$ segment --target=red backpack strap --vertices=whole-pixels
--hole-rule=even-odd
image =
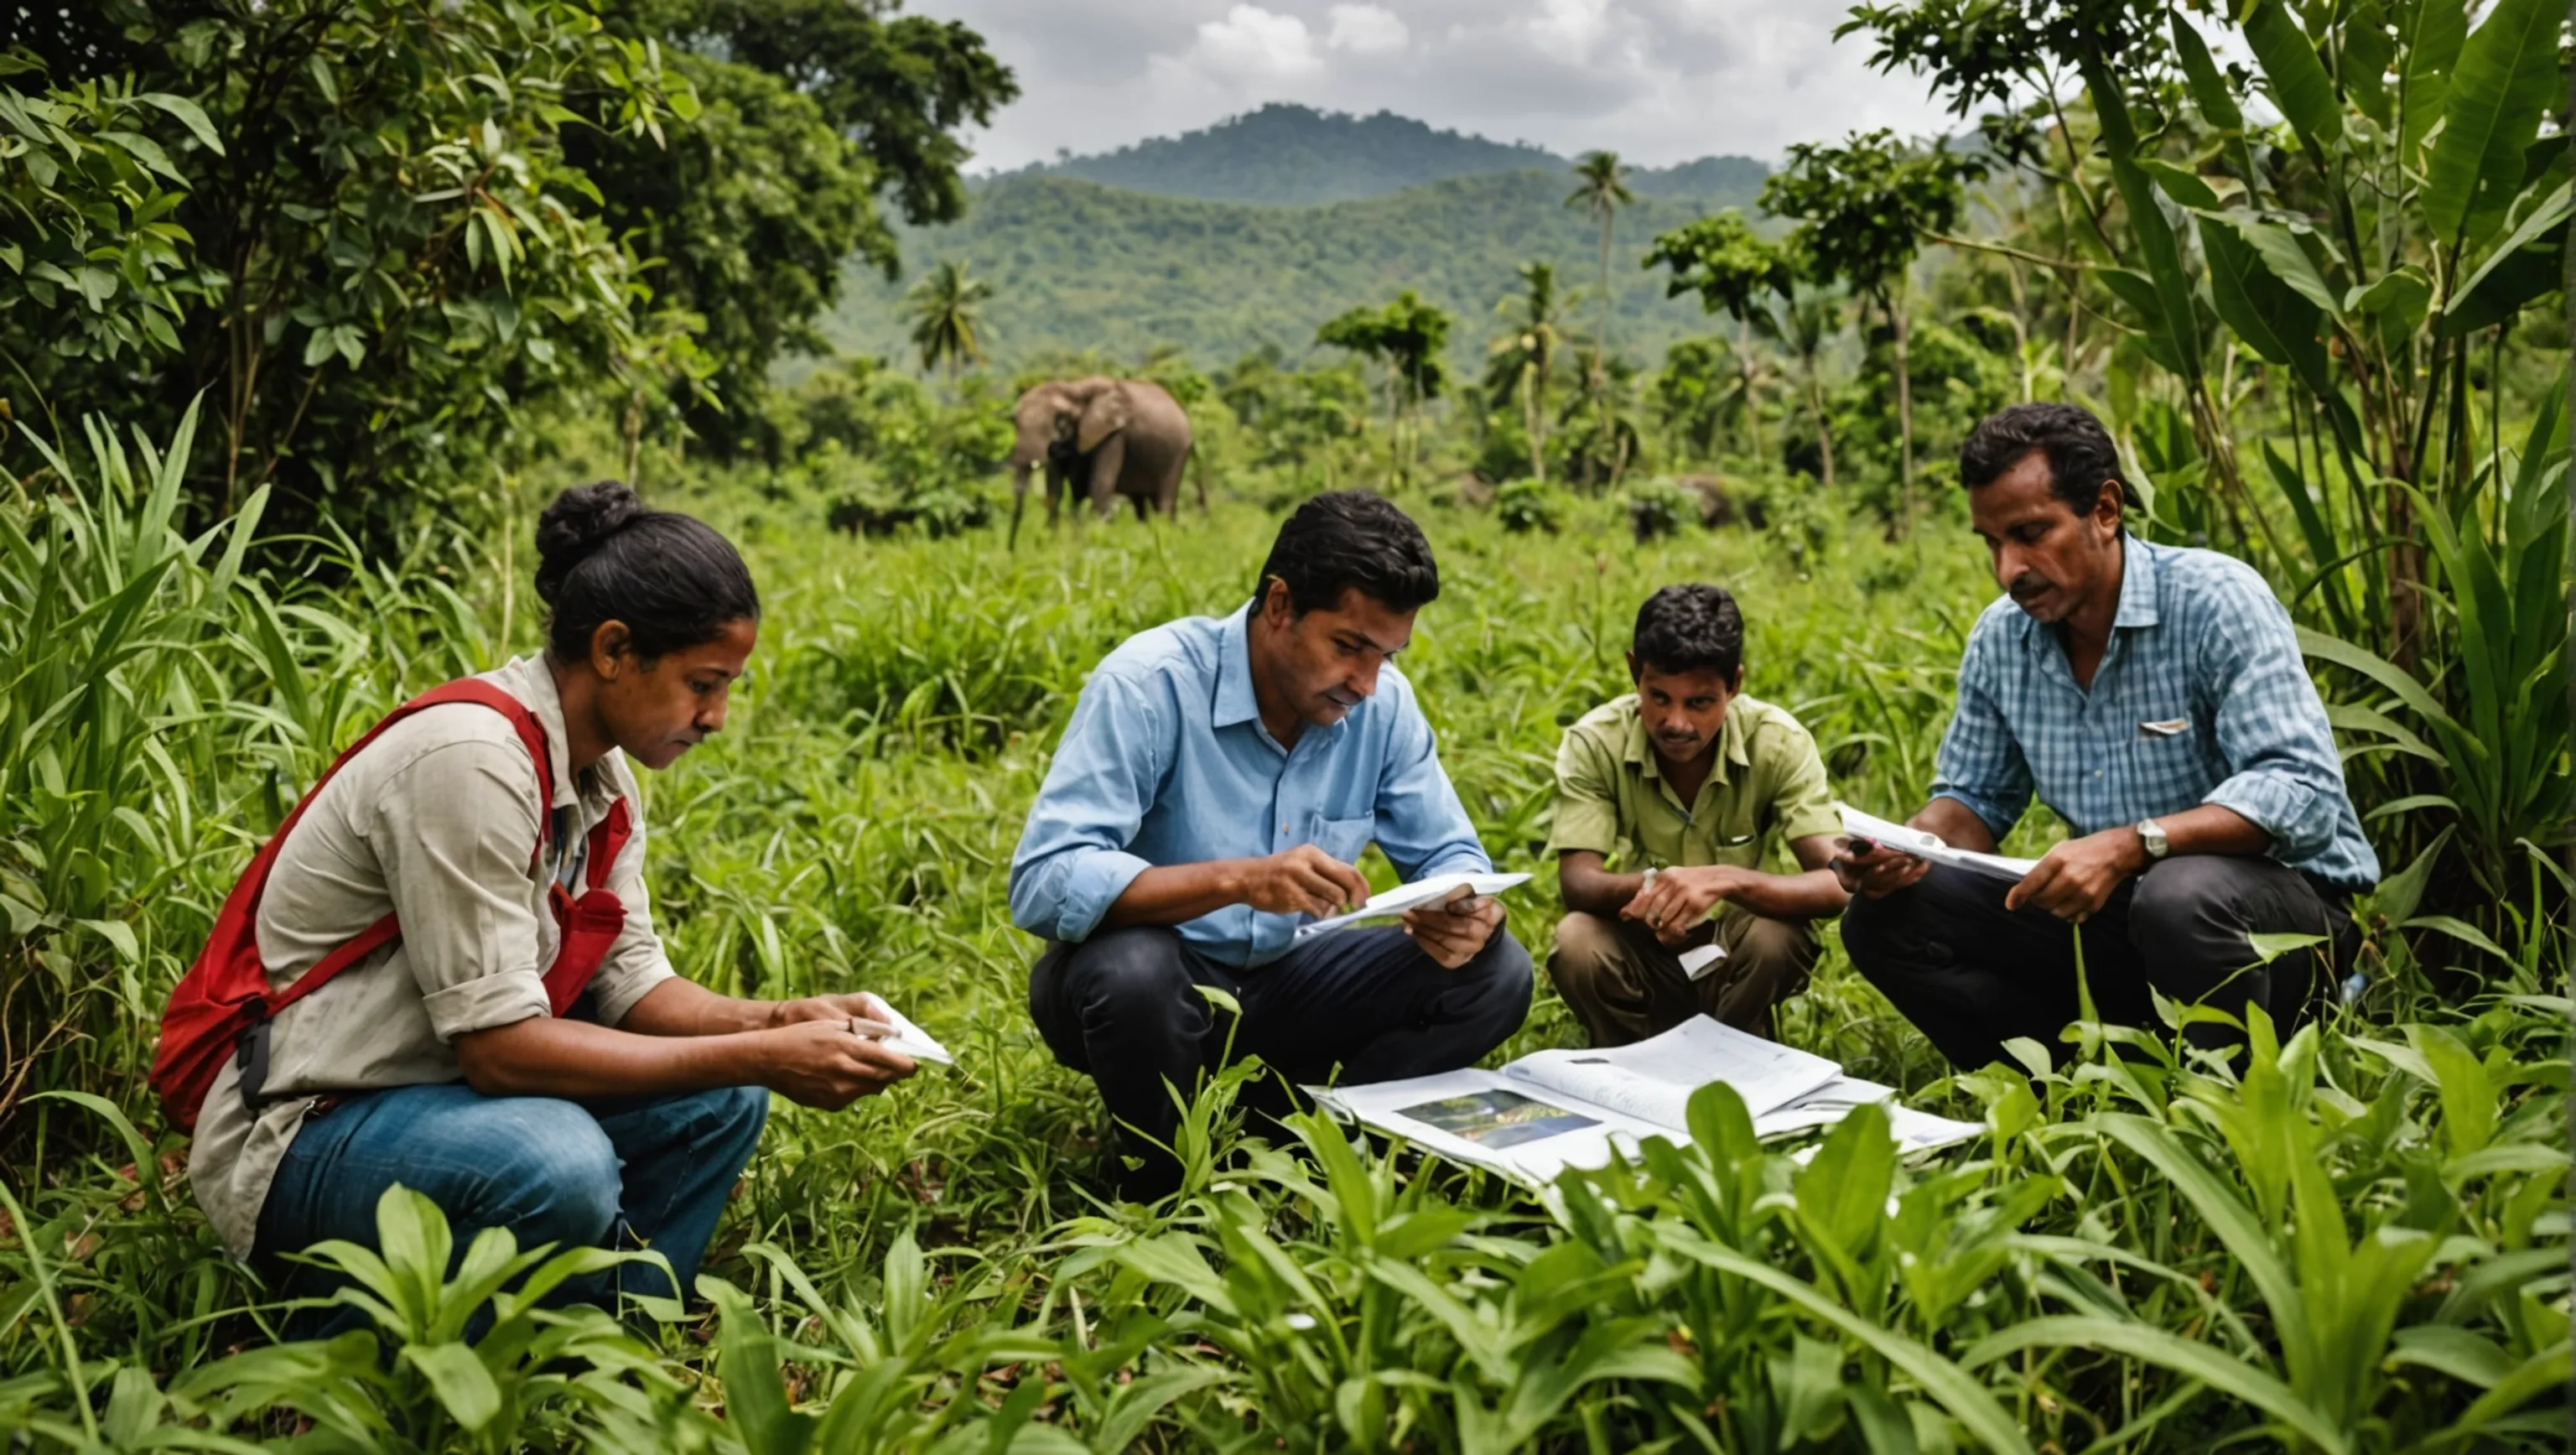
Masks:
[[[553,795],[550,751],[543,727],[520,699],[478,677],[444,683],[398,708],[334,762],[332,773],[395,723],[426,708],[459,703],[485,706],[507,718],[531,756],[538,782],[538,842],[532,853],[532,864],[540,860],[551,833]],[[289,986],[266,999],[269,1017],[318,989],[353,964],[400,937],[398,917],[391,912],[315,964]],[[294,820],[293,814],[263,853],[264,861],[284,839]],[[297,807],[296,814],[319,793],[319,782]],[[259,865],[263,880],[268,864]]]

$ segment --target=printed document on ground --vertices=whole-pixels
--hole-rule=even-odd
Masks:
[[[1893,1090],[1843,1076],[1837,1063],[1733,1029],[1703,1015],[1644,1043],[1599,1050],[1548,1050],[1528,1055],[1498,1071],[1468,1070],[1371,1085],[1305,1088],[1325,1108],[1460,1162],[1487,1168],[1524,1185],[1541,1186],[1567,1167],[1597,1168],[1650,1136],[1688,1143],[1687,1106],[1691,1093],[1713,1081],[1726,1081],[1742,1096],[1759,1136],[1785,1135],[1829,1126],[1864,1101],[1890,1101]],[[1889,1105],[1900,1149],[1912,1152],[1970,1139],[1983,1129]]]

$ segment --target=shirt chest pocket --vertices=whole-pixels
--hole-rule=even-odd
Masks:
[[[1329,856],[1346,864],[1355,863],[1374,837],[1375,815],[1371,813],[1348,817],[1326,817],[1319,813],[1310,818],[1308,840]]]

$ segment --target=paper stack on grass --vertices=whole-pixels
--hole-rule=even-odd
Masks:
[[[1549,1050],[1528,1055],[1496,1072],[1468,1070],[1370,1085],[1305,1088],[1326,1109],[1461,1162],[1487,1168],[1525,1185],[1541,1186],[1566,1167],[1596,1168],[1650,1136],[1688,1144],[1688,1099],[1703,1085],[1722,1080],[1738,1091],[1760,1137],[1784,1136],[1828,1127],[1865,1102],[1885,1103],[1900,1151],[1918,1152],[1971,1139],[1984,1129],[1895,1105],[1893,1089],[1842,1075],[1837,1063],[1741,1032],[1702,1015],[1646,1042],[1602,1050]]]

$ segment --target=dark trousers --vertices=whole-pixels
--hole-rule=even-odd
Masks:
[[[2087,982],[2099,1017],[2106,1023],[2158,1028],[2151,991],[2183,1005],[2203,1004],[2243,1019],[2249,1005],[2261,1005],[2284,1033],[2303,1016],[2317,987],[2350,965],[2359,937],[2340,896],[2269,860],[2201,855],[2170,858],[2124,884],[2081,929]],[[1842,919],[1842,939],[1853,963],[1957,1067],[1970,1070],[2001,1058],[2004,1041],[2029,1036],[2063,1059],[2059,1033],[2079,1016],[2073,927],[2041,910],[2006,911],[2007,880],[1936,865],[1922,881],[1881,899],[1853,898]],[[2326,934],[2329,944],[2282,955],[2265,966],[2247,934]],[[2233,1028],[2203,1023],[2184,1028],[2188,1044],[2216,1049],[2241,1042]]]
[[[1146,1165],[1121,1183],[1134,1194],[1167,1189],[1178,1167],[1156,1143],[1170,1144],[1180,1119],[1172,1088],[1187,1096],[1227,1055],[1255,1055],[1293,1081],[1314,1082],[1370,1083],[1464,1068],[1498,1046],[1523,1023],[1532,997],[1532,958],[1505,930],[1457,970],[1442,968],[1396,928],[1347,930],[1313,937],[1269,964],[1245,971],[1226,968],[1195,952],[1169,927],[1106,930],[1078,944],[1051,944],[1033,967],[1029,998],[1032,1018],[1058,1062],[1094,1078],[1126,1152]],[[1202,986],[1224,991],[1242,1007],[1240,1023],[1197,992]]]

